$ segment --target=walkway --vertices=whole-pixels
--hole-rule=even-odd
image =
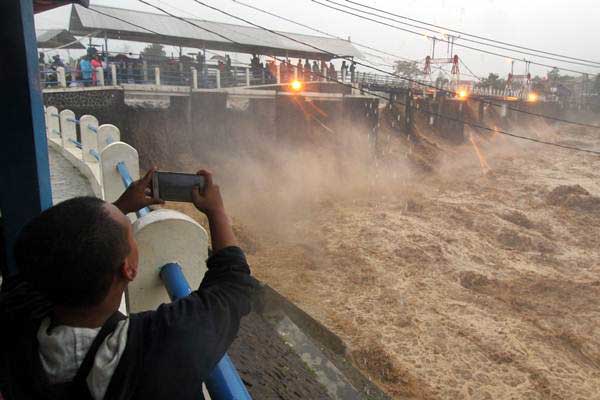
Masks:
[[[49,147],[49,158],[53,203],[55,204],[74,197],[81,196],[95,196],[86,178],[66,159],[60,153]]]

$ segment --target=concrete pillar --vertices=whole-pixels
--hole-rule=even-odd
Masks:
[[[501,109],[501,113],[500,113],[503,118],[507,117],[508,113],[508,105],[506,104],[502,104]]]
[[[115,86],[118,84],[117,77],[117,72],[116,65],[113,63],[114,64],[110,64],[111,75],[112,85]]]
[[[342,69],[341,72],[341,82],[345,83],[346,81],[346,69]]]
[[[102,186],[104,190],[104,200],[110,202],[114,202],[126,189],[121,176],[117,169],[117,164],[123,161],[131,177],[134,181],[139,179],[139,163],[138,152],[131,146],[123,142],[114,142],[104,147],[101,153],[101,164],[100,162],[102,181]]]
[[[63,67],[58,67],[57,70],[57,76],[58,82],[60,87],[66,88],[67,87],[66,78],[65,68]]]
[[[405,105],[405,127],[406,131],[408,134],[412,134],[413,130],[413,97],[412,92],[413,91],[409,90],[406,92]]]
[[[155,85],[160,86],[161,84],[160,72],[160,68],[159,67],[155,67]]]
[[[146,83],[148,80],[148,69],[147,62],[148,61],[144,60],[142,62],[142,70],[144,83]]]
[[[139,312],[156,309],[161,303],[169,303],[168,295],[159,277],[159,268],[168,263],[176,262],[180,265],[187,280],[192,288],[198,288],[206,270],[205,260],[208,256],[208,236],[205,230],[196,222],[186,215],[173,210],[161,209],[152,212],[136,221],[133,226],[134,233],[140,252],[138,274],[135,280],[129,284],[127,296],[129,309],[130,312]],[[169,232],[169,241],[164,240],[165,232]]]
[[[276,72],[277,84],[280,84],[281,82],[281,70],[280,65],[276,65]]]
[[[82,157],[84,161],[91,163],[98,163],[98,161],[92,154],[92,152],[98,152],[98,141],[97,137],[98,125],[98,120],[93,116],[89,115],[85,115],[80,118],[80,128],[82,148]]]
[[[66,109],[59,113],[60,122],[63,147],[75,149],[76,145],[72,141],[77,141],[76,129],[75,114],[73,111]]]
[[[246,86],[250,86],[250,68],[246,68],[245,71],[246,82]]]
[[[98,131],[97,136],[98,143],[97,147],[100,154],[104,148],[111,143],[120,141],[120,132],[118,128],[114,125],[110,124],[103,124],[98,127]]]
[[[217,88],[221,88],[221,81],[220,70],[218,69],[216,69],[216,86]]]
[[[60,131],[60,123],[58,110],[55,106],[50,106],[46,109],[48,125],[47,128],[49,137],[60,141],[61,132]]]
[[[97,86],[105,86],[104,71],[102,67],[97,67],[96,70],[96,76]]]
[[[198,89],[198,76],[196,68],[192,67],[191,66],[192,82],[192,89]]]
[[[480,101],[478,104],[478,119],[481,124],[484,121],[485,105],[483,101]]]
[[[294,73],[294,79],[297,80],[298,80],[298,70],[297,66],[295,66],[293,67]]]

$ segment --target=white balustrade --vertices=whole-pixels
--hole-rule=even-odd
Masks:
[[[99,86],[105,86],[104,71],[102,67],[97,67],[95,71],[96,71],[96,85]]]
[[[159,67],[155,67],[154,72],[155,70],[155,85],[160,86],[161,84],[160,69]]]

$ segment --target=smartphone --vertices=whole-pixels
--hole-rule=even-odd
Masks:
[[[152,198],[159,199],[166,201],[185,202],[192,202],[192,188],[195,186],[203,187],[204,183],[204,178],[198,175],[192,174],[173,172],[156,171],[153,176],[152,185]]]

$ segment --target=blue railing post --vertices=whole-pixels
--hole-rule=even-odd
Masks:
[[[205,383],[212,400],[251,400],[251,397],[235,368],[233,363],[226,353],[211,373]],[[192,291],[184,275],[180,266],[176,263],[168,263],[162,267],[159,274],[172,301],[189,295]]]
[[[126,165],[122,160],[116,166],[117,170],[121,176],[125,188],[127,188],[133,183],[133,179],[130,175]],[[145,207],[141,209],[136,213],[139,219],[140,218],[146,215],[152,211],[147,207]]]

